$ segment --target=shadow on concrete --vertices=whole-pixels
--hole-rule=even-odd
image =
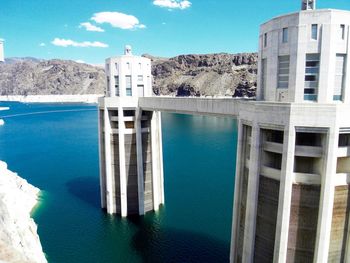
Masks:
[[[99,178],[95,177],[85,176],[86,177],[81,177],[75,178],[66,183],[69,192],[83,201],[96,208],[100,209],[100,197],[99,182]]]
[[[192,233],[187,231],[167,228],[162,227],[153,221],[146,218],[147,217],[128,217],[128,219],[136,226],[138,230],[133,236],[131,245],[139,254],[142,258],[143,262],[148,263],[165,263],[163,262],[172,263],[196,262],[200,263],[213,262],[217,263],[224,262],[229,262],[230,244],[207,236],[196,233]]]

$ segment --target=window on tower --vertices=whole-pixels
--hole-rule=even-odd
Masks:
[[[312,24],[311,29],[311,36],[312,40],[317,40],[318,38],[318,25],[316,24]]]
[[[283,28],[282,33],[282,43],[287,43],[288,41],[288,28]]]
[[[346,55],[344,54],[337,54],[336,57],[335,75],[335,79],[333,96],[333,100],[336,101],[341,101],[343,96],[344,86],[345,82],[344,79],[345,73],[345,69]]]
[[[267,47],[267,33],[265,33],[263,39],[263,43],[264,47]]]
[[[340,26],[340,35],[342,40],[346,39],[345,38],[345,25],[343,24],[341,25]]]
[[[306,54],[305,76],[304,96],[304,100],[316,101],[317,99],[318,82],[319,76],[320,55],[318,54]]]
[[[278,59],[278,87],[276,88],[288,88],[289,80],[289,72],[290,60],[290,56],[279,56]]]
[[[115,96],[120,96],[119,83],[119,76],[115,76],[114,78],[115,82]]]
[[[132,82],[131,77],[132,76],[128,75],[126,77],[126,96],[132,96]]]

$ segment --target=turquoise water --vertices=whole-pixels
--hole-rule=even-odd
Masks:
[[[0,160],[6,161],[11,169],[42,190],[41,201],[34,214],[43,248],[50,263],[103,262],[228,262],[230,240],[237,134],[236,123],[233,119],[172,114],[162,114],[165,193],[165,204],[157,213],[149,213],[142,217],[133,217],[126,219],[108,215],[100,209],[99,194],[97,116],[96,106],[75,104],[36,104],[2,103],[2,106],[10,106],[10,111],[0,112],[0,116],[17,115],[4,118],[6,125],[0,127]]]

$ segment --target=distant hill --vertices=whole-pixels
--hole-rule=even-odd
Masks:
[[[164,58],[144,55],[152,60],[153,90],[156,95],[193,96],[240,96],[255,97],[257,65],[257,53],[230,54],[222,53],[219,54],[193,55],[182,55],[171,58]],[[4,63],[0,64],[0,95],[35,95],[58,94],[103,94],[106,85],[104,69],[100,67],[67,60],[44,60],[33,58],[8,58]]]
[[[103,69],[86,64],[78,63],[73,61],[59,60],[42,60],[31,58],[10,58],[0,65],[0,95],[36,95],[59,94],[94,94],[103,93],[105,85],[105,74]]]

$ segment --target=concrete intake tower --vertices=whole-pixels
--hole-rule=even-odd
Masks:
[[[152,97],[151,63],[149,59],[131,55],[131,47],[126,47],[124,56],[106,59],[107,85],[106,97],[99,99],[99,128],[101,203],[108,213],[124,216],[155,210],[164,202],[163,167],[160,112],[164,111],[191,114],[222,116],[236,118],[238,122],[238,142],[231,241],[230,262],[313,262],[317,263],[336,262],[350,262],[350,217],[350,58],[350,11],[328,9],[316,9],[316,0],[302,0],[301,11],[274,18],[260,26],[257,92],[257,101],[240,100],[229,98],[186,98]]]
[[[143,215],[147,211],[158,210],[159,205],[164,203],[162,150],[160,113],[156,111],[142,111],[138,104],[138,97],[152,96],[151,63],[149,59],[132,55],[131,46],[125,46],[125,55],[106,59],[107,86],[106,97],[99,100],[99,133],[101,202],[102,208],[106,208],[108,213],[124,216],[135,214]]]

